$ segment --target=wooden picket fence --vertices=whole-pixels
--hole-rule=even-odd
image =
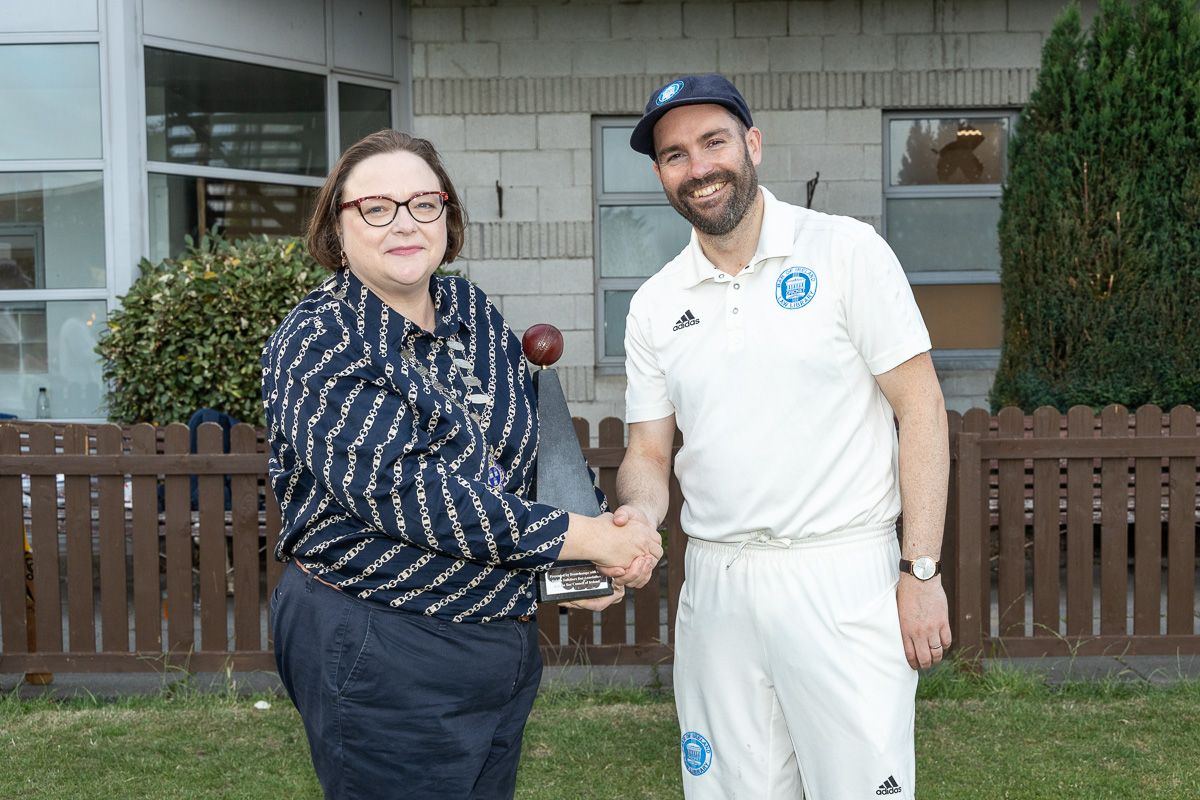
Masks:
[[[1142,406],[1132,417],[1124,407],[1110,405],[1097,416],[1087,407],[1072,408],[1066,416],[1046,407],[1025,418],[1018,409],[1003,409],[996,418],[976,409],[961,417],[950,415],[953,468],[943,559],[954,563],[946,581],[959,653],[1008,656],[1154,654],[1199,654],[1196,558],[1200,445],[1199,419],[1192,408],[1180,405],[1167,416],[1156,406]]]
[[[260,431],[241,424],[230,431],[230,452],[224,453],[221,428],[211,423],[199,427],[196,452],[191,452],[187,426],[96,426],[13,423],[0,425],[0,674],[185,669],[196,671],[273,669],[266,603],[283,567],[271,557],[280,526],[278,509],[265,481],[267,459]],[[957,650],[966,657],[1119,653],[1200,654],[1196,597],[1200,419],[1192,408],[1178,407],[1168,415],[1149,405],[1132,416],[1123,408],[1073,409],[1065,418],[1056,411],[949,414],[952,467],[943,559]],[[672,480],[666,561],[651,584],[601,614],[539,612],[544,656],[549,664],[669,664],[686,540],[679,523],[682,494]],[[624,450],[624,424],[612,418],[600,422],[597,446],[584,449],[609,497]],[[575,420],[581,443],[591,442],[588,425]],[[193,509],[191,485],[194,476],[198,501]]]

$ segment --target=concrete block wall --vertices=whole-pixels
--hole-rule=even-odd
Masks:
[[[560,363],[573,412],[593,420],[623,414],[624,376],[596,372],[591,119],[595,115],[639,115],[649,94],[679,73],[717,71],[728,75],[746,95],[766,144],[760,180],[785,201],[805,203],[805,182],[820,172],[813,208],[856,217],[880,227],[882,208],[882,112],[897,109],[1013,108],[1024,104],[1034,83],[1042,42],[1066,0],[827,0],[615,3],[602,0],[411,0],[413,107],[415,132],[432,139],[441,151],[472,221],[461,268],[491,295],[518,333],[534,322],[551,322],[564,331],[567,349]],[[959,381],[952,370],[944,373],[946,389],[969,393],[950,400],[955,407],[983,402],[978,374]],[[1085,0],[1085,20],[1094,15],[1098,0]]]

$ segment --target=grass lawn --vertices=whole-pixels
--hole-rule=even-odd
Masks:
[[[1200,796],[1200,760],[1195,757],[1200,739],[1200,682],[1183,682],[1169,688],[1111,682],[1047,687],[1037,678],[1002,670],[980,678],[945,671],[922,681],[918,711],[918,770],[921,797],[941,800],[995,798],[1195,798]],[[300,721],[286,698],[270,697],[270,710],[255,710],[254,699],[184,690],[153,697],[107,702],[87,700],[60,702],[0,697],[0,798],[38,799],[241,798],[319,798]],[[636,798],[679,798],[680,794],[674,712],[669,696],[648,691],[611,689],[588,692],[560,690],[542,694],[528,725],[517,796],[525,800],[559,800],[613,796]]]

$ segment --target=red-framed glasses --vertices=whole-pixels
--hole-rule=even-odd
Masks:
[[[442,191],[417,192],[401,203],[387,196],[366,196],[339,204],[339,210],[356,207],[364,221],[369,225],[376,227],[383,227],[391,224],[396,218],[401,207],[405,207],[414,220],[420,223],[432,223],[441,217],[449,200],[449,193]]]

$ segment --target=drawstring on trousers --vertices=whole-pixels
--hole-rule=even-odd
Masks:
[[[791,539],[773,537],[765,532],[761,531],[739,542],[732,556],[729,561],[725,566],[727,570],[736,562],[746,547],[750,544],[764,545],[784,549],[789,549],[793,543]]]

